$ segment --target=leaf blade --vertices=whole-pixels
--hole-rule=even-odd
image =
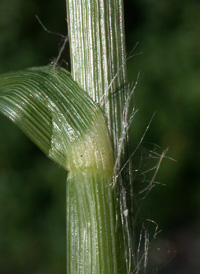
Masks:
[[[56,68],[49,66],[41,67],[27,69],[19,72],[15,72],[4,74],[0,76],[0,112],[12,120],[47,156],[66,169],[67,167],[67,153],[72,143],[87,131],[94,125],[96,117],[100,111],[96,104],[92,100],[76,83],[71,77],[70,73],[62,68]]]

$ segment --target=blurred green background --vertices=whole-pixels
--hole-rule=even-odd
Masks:
[[[167,156],[177,160],[164,159],[157,176],[155,186],[144,200],[138,196],[137,236],[147,230],[150,235],[149,265],[145,273],[175,274],[200,274],[200,178],[198,157],[200,153],[199,137],[200,123],[200,1],[162,0],[125,0],[126,37],[127,52],[136,55],[128,61],[128,71],[129,81],[134,84],[140,71],[139,83],[135,92],[134,103],[138,111],[131,130],[131,140],[133,147],[138,144],[154,113],[156,113],[140,147],[141,158],[132,159],[137,168],[142,158],[141,174],[135,177],[137,184],[142,184],[142,188],[146,186],[152,175],[151,173],[143,180],[146,171],[158,161],[150,156],[152,150],[160,153],[168,147]],[[0,123],[0,274],[24,274],[28,273],[41,274],[65,273],[65,185],[66,175],[64,171],[49,160],[8,120],[1,115]],[[48,33],[44,30],[35,17],[37,15],[49,31],[67,35],[65,1],[41,0],[0,0],[0,73],[29,67],[49,64],[56,58],[63,41],[60,36]],[[70,70],[68,45],[59,63]],[[154,232],[162,230],[155,238]]]

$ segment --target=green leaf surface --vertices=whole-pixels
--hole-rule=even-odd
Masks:
[[[46,155],[67,170],[67,154],[73,142],[89,131],[94,126],[96,118],[100,110],[86,93],[78,85],[71,77],[69,72],[62,68],[48,66],[43,67],[37,67],[23,70],[23,71],[7,73],[0,76],[0,112],[11,119]]]

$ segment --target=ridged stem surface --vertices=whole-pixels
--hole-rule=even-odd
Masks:
[[[69,220],[75,220],[67,224],[68,235],[67,254],[68,258],[67,273],[81,273],[88,274],[92,273],[97,274],[101,273],[106,274],[125,273],[123,258],[119,256],[122,252],[120,244],[118,240],[118,232],[116,228],[115,203],[113,199],[113,190],[110,184],[112,179],[108,174],[102,175],[88,172],[87,174],[73,174],[73,176],[68,179],[68,188],[67,203],[68,201],[67,213]]]
[[[106,120],[112,147],[114,160],[114,164],[112,177],[105,182],[104,169],[99,174],[98,180],[95,179],[95,173],[91,177],[89,173],[84,179],[82,177],[82,196],[86,195],[88,204],[88,208],[84,207],[86,198],[82,197],[82,215],[85,215],[85,223],[91,223],[91,215],[96,226],[92,226],[84,230],[78,230],[78,226],[70,231],[69,228],[74,219],[70,213],[72,209],[75,215],[78,214],[80,206],[76,201],[79,197],[74,186],[69,178],[67,186],[68,190],[68,212],[67,216],[68,230],[68,243],[71,237],[75,238],[74,243],[70,242],[71,247],[68,246],[68,265],[71,263],[77,267],[77,272],[70,271],[67,273],[98,273],[131,273],[133,268],[132,227],[129,222],[130,208],[131,201],[127,199],[127,193],[132,194],[129,163],[121,172],[122,165],[128,160],[128,155],[125,148],[128,141],[127,133],[128,129],[128,108],[127,104],[128,96],[128,92],[126,70],[126,60],[124,26],[123,4],[123,0],[67,0],[67,8],[68,30],[70,43],[71,65],[71,71],[73,79],[87,92],[94,101],[100,105]],[[79,249],[78,261],[74,261],[74,255],[78,250],[73,248],[73,244],[77,247],[78,238],[85,241],[86,247],[83,255]],[[93,246],[88,244],[86,239],[96,239],[96,248],[94,252]],[[81,268],[78,264],[86,259],[90,258],[92,262]],[[94,214],[88,215],[89,209],[94,207],[97,209]],[[93,229],[96,229],[97,237]],[[70,198],[75,195],[77,198]],[[77,184],[74,179],[73,184]],[[101,191],[97,190],[100,186]],[[111,228],[109,231],[106,226]],[[104,233],[108,236],[103,237]],[[94,267],[96,261],[96,270]],[[87,188],[87,192],[83,190]],[[114,219],[110,217],[114,215]],[[112,207],[112,214],[110,211]]]
[[[74,143],[68,154],[68,164],[67,169],[69,170],[67,182],[67,273],[80,274],[78,273],[89,274],[125,274],[125,262],[121,226],[116,222],[119,215],[119,208],[116,208],[116,204],[114,192],[115,191],[112,185],[114,166],[114,162],[112,149],[110,139],[104,118],[100,112],[94,127],[81,138]]]
[[[126,99],[126,64],[125,43],[124,30],[123,7],[123,0],[67,0],[68,27],[70,40],[71,68],[72,76],[77,83],[89,94],[94,101],[100,104],[107,119],[108,126],[114,149],[115,157],[117,152],[118,148],[121,131],[121,125],[124,103]]]

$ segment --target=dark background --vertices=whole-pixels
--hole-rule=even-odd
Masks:
[[[200,171],[199,161],[200,149],[199,140],[200,118],[200,5],[199,1],[161,0],[125,0],[126,37],[127,53],[131,52],[135,46],[139,42],[133,52],[136,56],[128,61],[128,74],[130,83],[134,83],[140,71],[139,82],[135,93],[134,104],[139,111],[134,119],[131,134],[132,149],[140,141],[154,113],[156,113],[137,154],[133,161],[136,168],[142,158],[141,172],[136,178],[136,188],[146,187],[153,173],[147,171],[157,163],[159,158],[156,154],[168,148],[167,158],[162,161],[155,185],[146,198],[138,196],[136,227],[137,235],[137,245],[141,234],[148,233],[150,240],[148,256],[149,264],[145,273],[174,274],[200,274]],[[0,274],[23,273],[46,274],[65,273],[65,187],[66,175],[64,171],[49,160],[7,119],[1,116],[0,121]],[[67,35],[65,1],[45,0],[0,0],[0,73],[36,66],[50,64],[57,56],[63,40],[60,36],[46,32],[34,17],[37,15],[49,31]],[[70,69],[68,47],[60,60],[60,64]]]

